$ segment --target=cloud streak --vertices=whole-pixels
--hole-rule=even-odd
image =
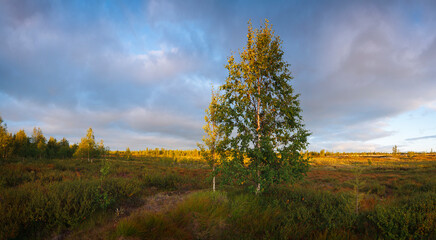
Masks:
[[[436,137],[436,135],[431,135],[429,136],[425,136],[421,137],[411,138],[406,139],[406,141],[414,141],[426,139],[435,139]]]

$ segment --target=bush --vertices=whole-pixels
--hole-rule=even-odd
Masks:
[[[373,223],[384,238],[391,239],[428,239],[435,237],[436,221],[436,193],[426,193],[407,199],[400,200],[392,205],[386,206],[379,205],[375,208],[374,212],[370,213],[368,217]]]
[[[344,233],[343,229],[351,229],[355,221],[355,217],[348,203],[348,196],[330,194],[326,192],[306,191],[302,189],[285,190],[284,189],[273,194],[258,196],[246,193],[230,194],[219,192],[200,192],[191,195],[174,209],[167,213],[157,213],[143,212],[120,222],[116,231],[116,236],[130,236],[149,239],[156,239],[160,236],[168,236],[168,232],[178,232],[179,236],[197,239],[281,239],[298,238],[309,239],[327,232],[327,236],[337,236]]]
[[[310,190],[296,187],[292,189],[283,187],[277,188],[263,196],[254,198],[249,195],[241,196],[236,198],[232,208],[231,221],[230,225],[234,226],[234,232],[232,236],[238,236],[238,238],[253,238],[266,237],[275,239],[304,238],[312,238],[315,233],[340,231],[343,229],[351,229],[355,223],[357,217],[353,214],[351,201],[352,196],[348,194],[335,194],[325,191]]]
[[[177,186],[178,185],[183,182],[184,179],[180,175],[172,174],[148,174],[143,176],[142,175],[142,179],[144,186],[149,187],[155,187],[159,189],[166,190],[175,190]]]
[[[96,211],[100,209],[104,209],[121,200],[131,197],[140,191],[139,182],[129,181],[128,179],[117,178],[106,180],[102,182],[98,180],[79,180],[50,183],[46,188],[37,183],[27,183],[15,189],[10,189],[4,190],[0,200],[0,239],[5,239],[19,237],[23,237],[34,238],[54,230],[60,230],[72,227],[76,227],[87,219]]]

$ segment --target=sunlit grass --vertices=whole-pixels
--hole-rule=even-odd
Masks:
[[[431,239],[435,237],[436,221],[436,154],[374,154],[330,155],[311,158],[311,168],[303,180],[292,185],[282,185],[257,197],[240,189],[218,185],[219,192],[200,191],[191,195],[166,211],[153,212],[142,210],[122,219],[113,227],[116,210],[123,206],[135,207],[144,203],[144,198],[162,191],[182,191],[210,188],[209,165],[198,160],[134,156],[128,160],[114,157],[109,158],[110,172],[103,179],[100,171],[104,160],[96,160],[92,163],[79,159],[52,160],[46,159],[22,159],[10,160],[0,163],[0,239],[20,238],[29,239],[45,238],[68,230],[72,239],[80,239],[84,236],[102,236],[111,238],[170,239],[334,239],[372,239],[376,238],[415,239]],[[362,182],[356,194],[355,189],[357,177]],[[356,203],[359,210],[356,215]]]

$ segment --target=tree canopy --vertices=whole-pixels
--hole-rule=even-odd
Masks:
[[[83,157],[81,158],[87,157],[88,161],[93,160],[91,159],[95,157],[100,154],[99,153],[98,149],[99,149],[95,141],[95,137],[92,128],[89,128],[87,131],[86,137],[82,138],[80,143],[79,144],[78,148],[74,154],[74,156],[79,157]]]
[[[223,160],[220,170],[228,181],[239,184],[247,184],[257,193],[273,184],[298,179],[308,170],[308,159],[299,153],[307,147],[307,139],[310,134],[304,127],[299,98],[290,83],[293,78],[289,69],[289,64],[283,60],[284,53],[281,47],[282,42],[272,29],[267,19],[261,29],[254,29],[249,21],[246,47],[239,54],[239,61],[233,55],[228,58],[228,63],[225,67],[228,71],[228,76],[225,83],[220,87],[219,99],[216,105],[216,112],[214,119],[223,131],[223,138],[219,143],[217,149]]]

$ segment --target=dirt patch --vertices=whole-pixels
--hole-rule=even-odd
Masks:
[[[155,212],[166,211],[175,207],[178,203],[183,201],[189,194],[193,192],[194,191],[185,191],[181,192],[179,191],[175,191],[173,192],[164,192],[156,194],[145,199],[145,204],[137,210],[144,210],[152,212]]]
[[[107,239],[107,233],[114,229],[119,221],[137,212],[147,211],[157,213],[155,212],[167,211],[175,207],[179,203],[186,199],[187,196],[196,191],[172,191],[170,192],[162,192],[152,195],[144,197],[141,201],[142,204],[138,206],[123,206],[116,208],[113,217],[106,219],[90,229],[75,231],[77,232],[65,232],[54,237],[52,239],[60,240],[63,239]],[[107,211],[113,211],[112,209]]]

